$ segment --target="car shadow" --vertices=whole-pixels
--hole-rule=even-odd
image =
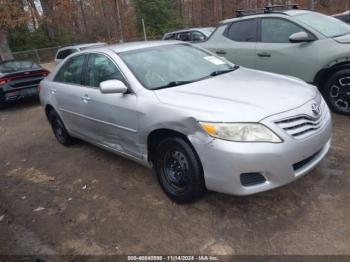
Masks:
[[[17,101],[11,102],[7,104],[1,109],[0,108],[0,113],[5,112],[12,112],[35,107],[40,106],[40,101],[38,97],[33,97],[29,98],[25,98]]]

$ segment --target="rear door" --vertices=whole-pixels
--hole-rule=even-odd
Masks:
[[[60,69],[54,78],[54,82],[49,85],[50,92],[56,102],[58,108],[56,108],[59,112],[62,118],[68,129],[72,132],[79,134],[83,134],[83,130],[81,129],[83,122],[83,102],[84,88],[82,85],[82,76],[86,55],[77,55],[68,59],[65,63]]]
[[[220,56],[224,57],[228,60],[236,64],[247,67],[251,68],[255,68],[255,51],[257,39],[258,19],[243,19],[245,20],[236,21],[219,27],[213,34],[209,39],[203,46],[209,48],[209,50],[214,52]]]
[[[314,69],[316,61],[317,41],[298,43],[290,43],[289,38],[293,33],[304,32],[311,34],[299,25],[286,19],[274,17],[276,18],[262,18],[260,24],[260,29],[261,33],[260,40],[257,44],[256,49],[256,68],[260,70],[287,75],[295,76],[309,82],[313,81],[310,77],[309,72],[314,72]]]
[[[134,93],[120,94],[105,94],[101,93],[99,87],[101,82],[114,79],[121,81],[128,85],[127,81],[113,60],[104,54],[93,53],[89,55],[85,77],[85,84],[87,87],[84,92],[84,96],[87,99],[84,104],[84,113],[86,117],[83,125],[89,138],[98,143],[106,146],[114,150],[128,154],[137,157],[137,147],[138,113],[137,98]]]

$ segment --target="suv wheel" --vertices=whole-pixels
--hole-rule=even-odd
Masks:
[[[332,110],[337,113],[343,114],[350,115],[350,69],[345,69],[337,72],[331,76],[327,82],[323,91],[324,96]]]
[[[48,118],[55,136],[59,142],[60,143],[65,146],[69,146],[74,144],[77,143],[78,140],[70,136],[67,131],[65,127],[63,122],[55,110],[51,110],[48,115]]]
[[[167,195],[174,201],[178,203],[184,203],[191,202],[202,196],[205,190],[202,168],[194,149],[184,140],[178,137],[171,137],[164,140],[158,145],[154,159],[154,166],[160,185]]]

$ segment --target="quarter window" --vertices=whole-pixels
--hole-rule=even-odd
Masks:
[[[85,55],[79,55],[71,58],[63,65],[57,74],[54,81],[66,83],[79,84],[79,86],[82,82],[82,76],[83,66],[85,58]]]
[[[123,75],[121,73],[114,63],[109,59],[103,55],[95,54],[91,54],[89,57],[87,68],[87,85],[93,87],[99,87],[100,83],[104,81],[111,80],[116,79],[114,80],[119,80],[125,82]]]
[[[300,32],[305,32],[305,30],[295,24],[290,22],[283,19],[267,18],[269,19],[262,19],[261,24],[261,42],[270,43],[290,43],[289,38],[292,34]]]
[[[76,52],[76,50],[72,49],[67,49],[63,50],[58,53],[56,58],[62,60],[69,56],[71,54]]]
[[[257,40],[257,19],[249,19],[251,20],[246,20],[232,23],[226,30],[224,34],[225,34],[225,36],[234,41],[243,42],[256,42]]]

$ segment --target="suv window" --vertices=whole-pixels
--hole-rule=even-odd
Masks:
[[[180,33],[178,36],[178,40],[184,41],[188,42],[191,41],[191,33],[189,32],[183,32],[184,33]]]
[[[172,34],[167,34],[164,38],[164,40],[174,40],[176,36],[174,33],[170,33]]]
[[[206,36],[200,32],[196,31],[193,31],[192,34],[192,41],[195,42],[202,41],[206,39]]]
[[[257,40],[257,19],[251,19],[242,21],[236,22],[234,22],[225,30],[224,35],[230,39],[234,41],[243,42],[256,42]]]
[[[64,59],[71,54],[76,52],[78,50],[72,49],[66,49],[61,51],[57,54],[56,60],[57,59],[59,59],[63,60]]]
[[[79,55],[71,58],[61,67],[59,71],[55,77],[54,81],[66,83],[81,84],[82,82],[82,76],[83,66],[85,59],[85,55]]]
[[[299,26],[293,23],[283,19],[273,18],[267,18],[261,20],[261,42],[270,43],[290,43],[289,38],[292,34],[300,32],[305,32],[305,30]]]
[[[103,55],[95,54],[91,54],[88,59],[86,84],[89,86],[94,87],[99,87],[100,83],[104,81],[116,79],[117,80],[123,81],[125,83],[124,77],[116,66],[110,59]]]

